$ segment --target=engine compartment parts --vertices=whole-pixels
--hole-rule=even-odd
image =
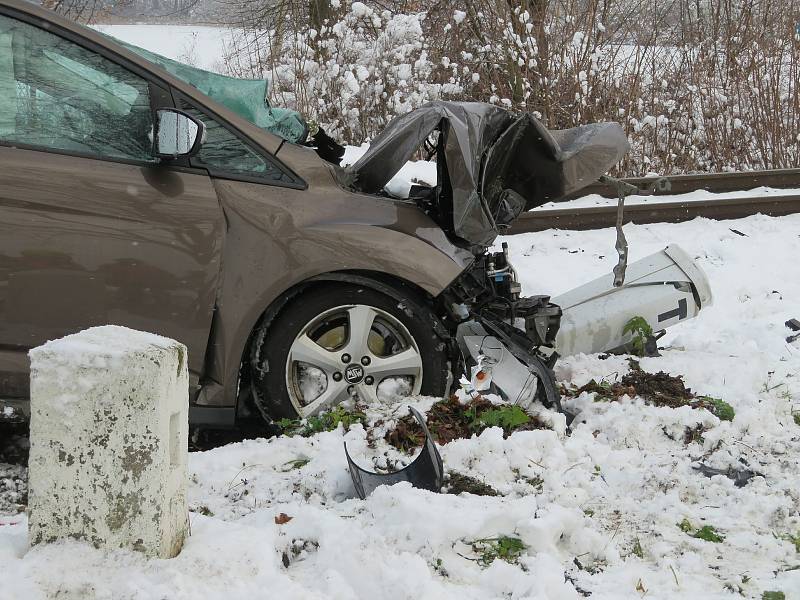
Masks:
[[[497,392],[506,400],[519,406],[529,413],[535,400],[566,415],[568,426],[573,417],[562,409],[559,390],[552,370],[559,356],[582,353],[627,352],[635,336],[629,324],[633,319],[645,323],[652,331],[651,337],[643,342],[651,355],[656,353],[655,340],[661,336],[666,328],[696,316],[701,308],[712,302],[711,290],[705,275],[680,247],[673,245],[627,266],[625,284],[616,287],[616,273],[601,277],[552,299],[546,296],[520,297],[516,273],[508,261],[508,251],[504,244],[503,252],[485,253],[449,290],[455,318],[461,317],[455,336],[470,379],[465,381],[475,390]]]
[[[535,398],[538,380],[525,366],[522,362],[515,358],[500,340],[489,334],[479,322],[471,320],[458,325],[457,338],[463,356],[472,358],[473,365],[470,380],[465,380],[462,385],[469,385],[470,391],[481,392],[490,392],[493,382],[495,388],[499,388],[505,399],[521,406],[526,411]]]
[[[383,474],[367,471],[356,464],[348,452],[346,442],[344,448],[350,474],[358,497],[362,499],[371,494],[379,485],[392,485],[399,482],[408,481],[415,487],[439,493],[443,484],[444,473],[442,460],[434,441],[427,427],[424,417],[414,408],[409,405],[409,410],[422,429],[425,435],[425,440],[420,453],[408,466],[396,472]]]
[[[518,281],[516,272],[509,262],[507,243],[503,243],[502,251],[484,254],[477,257],[472,266],[459,277],[444,294],[456,322],[468,320],[471,316],[514,324],[526,334],[529,339],[525,342],[525,346],[552,346],[555,341],[561,315],[561,309],[550,301],[547,295],[520,297],[521,286]]]

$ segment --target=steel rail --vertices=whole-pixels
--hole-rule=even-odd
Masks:
[[[759,171],[703,174],[677,175],[667,177],[671,185],[670,191],[666,192],[655,191],[654,195],[669,195],[686,193],[698,190],[706,190],[710,192],[719,193],[752,189],[758,187],[768,187],[781,189],[800,188],[800,169],[777,169]],[[567,197],[571,199],[591,194],[596,194],[609,198],[616,198],[616,188],[598,182],[590,185]],[[653,184],[658,177],[642,177],[640,178],[627,178],[623,180],[640,188],[646,188]]]
[[[763,197],[754,197],[700,201],[654,202],[625,205],[624,223],[646,224],[655,223],[674,223],[686,221],[699,217],[721,220],[737,219],[757,214],[773,216],[783,216],[800,212],[800,194],[794,195]],[[506,234],[515,234],[541,231],[549,229],[585,230],[615,227],[617,207],[613,205],[578,208],[550,209],[538,209],[524,213],[514,222]]]

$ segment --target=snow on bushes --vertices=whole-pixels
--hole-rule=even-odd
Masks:
[[[766,168],[794,167],[800,157],[798,90],[800,86],[800,39],[784,34],[795,26],[790,10],[776,11],[753,0],[740,0],[734,4],[712,0],[702,5],[679,0],[679,5],[636,7],[622,0],[602,4],[573,0],[556,3],[459,0],[441,5],[382,4],[344,1],[329,4],[323,14],[308,14],[302,5],[285,0],[267,14],[242,8],[241,33],[227,56],[227,69],[236,76],[265,76],[272,80],[271,102],[296,109],[347,143],[360,143],[373,137],[394,117],[435,99],[486,101],[537,114],[552,128],[570,127],[592,121],[619,120],[632,141],[632,152],[620,170],[631,175]],[[687,16],[676,21],[676,11]]]

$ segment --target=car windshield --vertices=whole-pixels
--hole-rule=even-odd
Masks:
[[[243,79],[231,77],[189,66],[112,37],[114,41],[151,62],[163,68],[174,76],[191,85],[232,111],[259,127],[291,142],[300,143],[304,142],[308,134],[308,126],[300,114],[293,110],[271,106],[267,98],[269,86],[266,79]]]

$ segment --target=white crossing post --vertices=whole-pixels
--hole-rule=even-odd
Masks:
[[[188,376],[186,347],[174,340],[117,326],[99,326],[53,341],[31,350],[31,410],[29,476],[29,534],[31,545],[66,538],[83,539],[99,547],[135,549],[154,557],[169,558],[179,554],[188,530],[188,513],[186,497],[188,440]]]

